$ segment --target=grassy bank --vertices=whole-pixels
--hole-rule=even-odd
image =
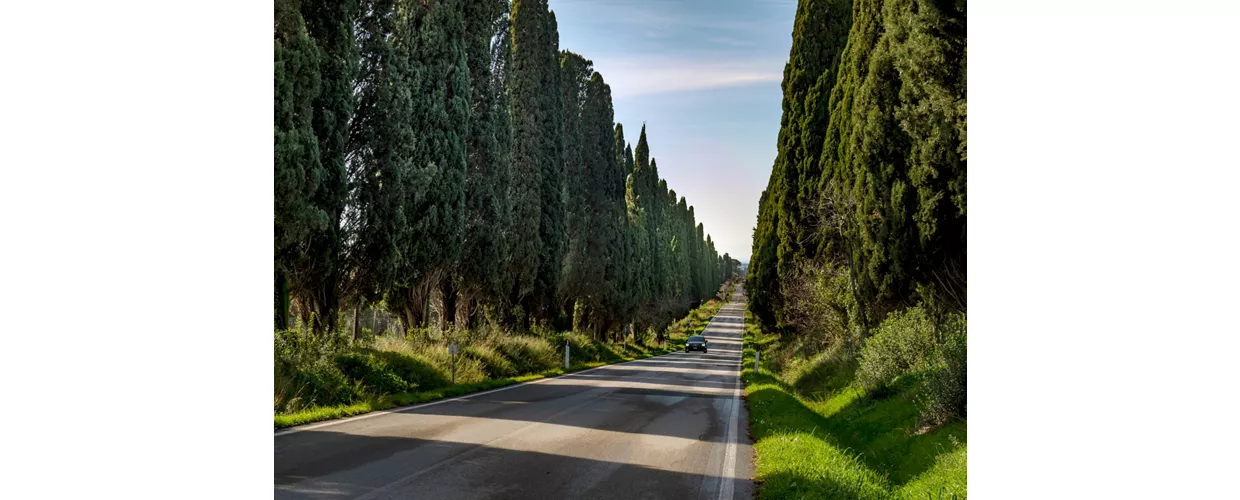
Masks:
[[[827,351],[777,372],[764,362],[757,373],[753,367],[755,347],[765,354],[779,350],[779,337],[764,335],[746,314],[744,377],[750,421],[750,432],[755,443],[756,480],[759,484],[759,499],[782,499],[787,498],[944,499],[967,498],[967,429],[963,417],[927,423],[924,396],[934,372],[915,369],[881,385],[865,384],[858,380],[860,364],[857,355],[840,350]]]
[[[666,341],[660,345],[650,333],[635,336],[622,343],[598,340],[577,332],[539,333],[519,335],[491,328],[441,333],[437,339],[415,334],[403,338],[383,337],[354,343],[341,336],[317,337],[303,330],[290,330],[276,333],[275,429],[278,429],[458,396],[610,364],[661,355],[682,349],[686,338],[702,331],[723,303],[711,299],[664,330]],[[452,383],[452,360],[447,348],[447,343],[457,343],[459,347],[456,363],[456,384]],[[572,365],[567,369],[562,368],[565,342],[570,346]]]

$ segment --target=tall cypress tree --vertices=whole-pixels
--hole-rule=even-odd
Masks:
[[[597,297],[597,291],[588,288],[602,280],[601,267],[592,258],[589,247],[591,227],[595,222],[591,217],[591,206],[601,201],[594,198],[592,173],[586,159],[593,154],[587,142],[583,125],[583,115],[586,104],[586,88],[593,70],[591,62],[578,54],[562,50],[560,58],[560,83],[562,119],[564,135],[563,163],[567,195],[566,204],[566,246],[559,295],[571,303],[585,299],[594,307],[592,297]],[[574,308],[574,312],[584,312],[585,308]],[[575,318],[574,324],[580,323],[580,318]]]
[[[540,144],[547,120],[537,98],[539,90],[539,64],[541,27],[539,21],[546,4],[537,0],[513,0],[511,7],[511,34],[512,54],[507,83],[509,92],[513,142],[511,153],[512,182],[510,186],[510,202],[512,206],[512,233],[514,237],[510,243],[510,279],[513,285],[511,301],[525,307],[532,292],[542,246],[539,230],[541,218],[542,152]]]
[[[347,252],[349,271],[349,287],[361,300],[376,301],[401,284],[412,273],[403,246],[414,238],[407,218],[406,193],[411,189],[412,103],[406,84],[407,58],[403,53],[404,45],[396,43],[396,2],[392,0],[363,0],[358,23],[358,40],[359,70],[357,82],[357,106],[350,130],[349,151],[350,209],[346,211],[346,228],[349,233]],[[409,328],[412,318],[402,314],[400,319]]]
[[[312,203],[324,211],[328,219],[327,224],[310,233],[296,262],[294,293],[301,297],[303,314],[314,314],[314,329],[321,331],[334,327],[340,302],[343,261],[343,237],[341,226],[348,194],[346,163],[348,148],[348,125],[355,107],[353,88],[357,75],[357,50],[353,30],[358,14],[357,1],[302,0],[301,10],[308,32],[318,49],[320,60],[321,91],[313,104],[313,128],[319,142],[322,173],[321,182],[312,199]]]
[[[575,118],[570,111],[565,114],[565,124],[575,120],[579,136],[580,167],[570,171],[570,238],[572,250],[565,262],[564,288],[570,299],[581,305],[580,310],[589,316],[587,323],[594,327],[596,334],[612,325],[618,313],[612,303],[617,296],[615,289],[621,286],[622,269],[613,264],[615,260],[622,257],[620,226],[623,217],[624,177],[614,150],[613,113],[610,90],[599,73],[589,71],[589,61],[568,52],[562,60],[564,100],[566,111],[573,107],[580,110]]]
[[[288,328],[289,288],[301,282],[305,259],[304,244],[314,234],[325,230],[330,220],[330,214],[314,202],[326,175],[320,157],[320,145],[313,126],[314,104],[320,93],[320,57],[318,49],[310,38],[303,19],[294,1],[283,0],[275,2],[275,60],[274,83],[275,87],[274,132],[275,203],[274,210],[275,241],[274,250],[276,290],[275,299],[275,328]]]
[[[388,303],[415,324],[423,322],[430,292],[449,276],[459,256],[464,232],[464,204],[466,161],[466,139],[469,133],[471,90],[465,43],[466,38],[462,0],[442,0],[435,2],[408,6],[411,15],[400,23],[395,37],[408,66],[403,91],[411,93],[409,123],[415,132],[412,136],[408,191],[404,200],[411,238],[402,241],[402,251],[409,260],[408,274],[401,277],[402,282],[389,297]]]
[[[820,246],[816,208],[819,197],[819,159],[830,111],[828,97],[836,83],[839,63],[852,21],[851,0],[800,0],[794,22],[793,41],[782,82],[783,95],[781,124],[777,153],[768,187],[760,205],[760,216],[755,232],[750,276],[747,291],[754,312],[767,328],[775,328],[782,314],[779,280],[795,270],[797,261],[815,257]]]
[[[777,324],[780,310],[778,271],[815,256],[847,269],[861,327],[880,321],[885,312],[933,294],[936,303],[963,311],[965,299],[965,132],[967,117],[965,101],[965,5],[919,0],[856,0],[848,19],[846,40],[839,4],[800,3],[792,56],[785,78],[785,121],[781,130],[780,154],[760,206],[748,285],[752,310],[767,325]],[[816,238],[806,238],[805,221],[813,218],[820,226]],[[808,240],[814,243],[805,249],[796,247]],[[812,67],[822,68],[817,77],[812,77]],[[772,256],[772,242],[782,242]],[[816,12],[826,19],[814,22]]]
[[[513,158],[514,180],[522,184],[514,187],[514,231],[526,240],[514,246],[514,300],[525,304],[526,313],[545,320],[553,316],[564,243],[563,167],[561,159],[563,127],[560,109],[558,51],[558,38],[554,17],[544,0],[518,1],[512,3],[512,77],[509,83],[514,137]]]
[[[461,296],[459,309],[467,313],[476,311],[475,302],[494,304],[501,295],[506,261],[505,232],[509,226],[508,187],[509,183],[508,138],[510,134],[503,81],[506,61],[511,52],[506,0],[486,0],[465,3],[466,42],[473,112],[470,121],[467,145],[466,208],[465,233],[451,288],[444,289],[445,312],[450,318],[458,309],[453,302],[454,292]]]

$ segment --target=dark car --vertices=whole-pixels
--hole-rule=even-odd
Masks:
[[[699,350],[704,353],[707,353],[707,341],[704,336],[696,335],[694,336],[690,336],[685,347],[685,352],[689,352],[695,350]]]

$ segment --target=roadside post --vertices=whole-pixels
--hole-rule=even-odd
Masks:
[[[759,370],[760,352],[761,351],[755,350],[755,360],[754,373],[757,374]]]
[[[457,352],[457,344],[453,343],[449,345],[449,350],[451,357],[451,374],[452,379],[451,383],[455,385],[455,360]]]
[[[569,369],[570,363],[570,345],[568,340],[566,338],[565,343],[564,366],[565,370]]]

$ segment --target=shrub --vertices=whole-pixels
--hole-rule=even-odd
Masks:
[[[926,363],[935,345],[935,327],[922,308],[915,307],[892,313],[879,326],[873,336],[866,340],[861,354],[857,380],[863,387],[873,388],[885,385],[901,375],[926,368]]]
[[[349,344],[349,337],[341,332],[318,334],[314,334],[310,329],[302,327],[275,332],[274,347],[275,358],[297,366],[309,366],[321,362],[328,361],[338,354],[347,351]]]
[[[351,383],[335,366],[325,363],[304,369],[286,361],[277,360],[275,367],[275,411],[295,411],[314,406],[324,406],[350,404],[357,400],[360,394],[355,384]]]
[[[966,418],[967,396],[966,382],[967,376],[967,331],[964,316],[952,320],[943,330],[944,341],[936,349],[933,368],[927,375],[922,395],[919,399],[922,407],[924,417],[935,422],[941,422],[953,417]]]
[[[275,384],[274,405],[277,411],[293,411],[316,405],[351,404],[359,395],[357,388],[330,362],[334,356],[348,349],[349,338],[341,333],[316,335],[310,329],[303,327],[279,331],[274,333],[274,352]]]
[[[366,350],[339,355],[336,359],[336,365],[347,377],[362,384],[364,390],[371,394],[377,395],[401,393],[409,389],[409,384],[402,378],[392,371],[384,361],[376,356],[372,351]]]
[[[496,346],[500,353],[514,365],[518,372],[523,374],[540,372],[552,369],[558,366],[558,362],[556,349],[545,339],[533,336],[516,335],[501,338]]]

